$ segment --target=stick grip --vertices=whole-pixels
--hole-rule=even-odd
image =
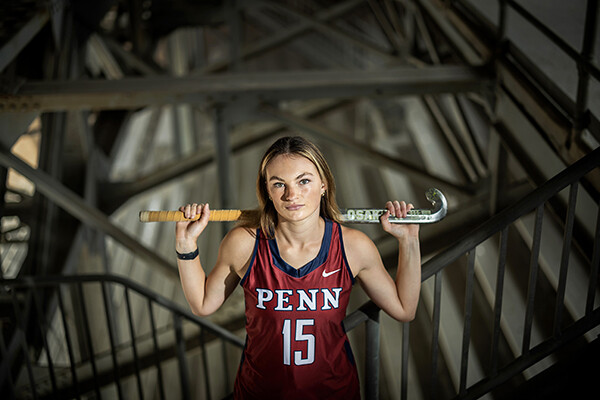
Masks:
[[[183,212],[179,211],[140,211],[139,216],[139,220],[142,222],[169,222],[190,221],[199,219],[199,215],[191,219],[185,218]],[[242,210],[210,210],[209,221],[235,221],[239,219],[242,213]]]

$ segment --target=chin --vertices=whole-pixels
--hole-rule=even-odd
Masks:
[[[288,212],[288,218],[289,220],[298,221],[303,220],[315,215],[319,217],[320,213],[318,209],[310,210],[311,211],[304,209],[298,211],[292,212]]]

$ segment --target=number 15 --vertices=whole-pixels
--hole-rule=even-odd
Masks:
[[[315,358],[315,338],[313,334],[308,334],[304,333],[304,326],[314,326],[314,319],[297,319],[295,326],[295,336],[294,340],[298,342],[303,341],[307,341],[307,347],[306,356],[304,359],[303,356],[302,351],[294,351],[294,364],[298,366],[312,364]],[[292,321],[289,319],[284,320],[282,333],[283,337],[283,361],[284,365],[291,365],[291,347],[292,335],[291,331],[292,327]]]

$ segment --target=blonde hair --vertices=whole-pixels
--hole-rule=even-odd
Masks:
[[[278,219],[278,214],[269,198],[266,181],[266,169],[269,163],[276,157],[280,155],[296,155],[304,157],[314,164],[319,174],[320,178],[326,184],[326,190],[320,201],[320,216],[340,223],[340,211],[335,199],[335,184],[333,175],[322,153],[316,145],[302,137],[297,136],[291,137],[287,136],[279,139],[271,145],[264,155],[260,163],[256,184],[256,193],[259,204],[258,209],[253,212],[244,214],[240,226],[247,228],[260,229],[267,238],[273,238]]]

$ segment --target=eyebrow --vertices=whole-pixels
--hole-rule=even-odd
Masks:
[[[297,180],[302,178],[307,175],[314,176],[312,173],[308,172],[303,172],[305,173],[302,173],[295,178]],[[277,176],[273,176],[268,180],[271,181],[276,180],[281,181],[285,181],[285,180]]]

